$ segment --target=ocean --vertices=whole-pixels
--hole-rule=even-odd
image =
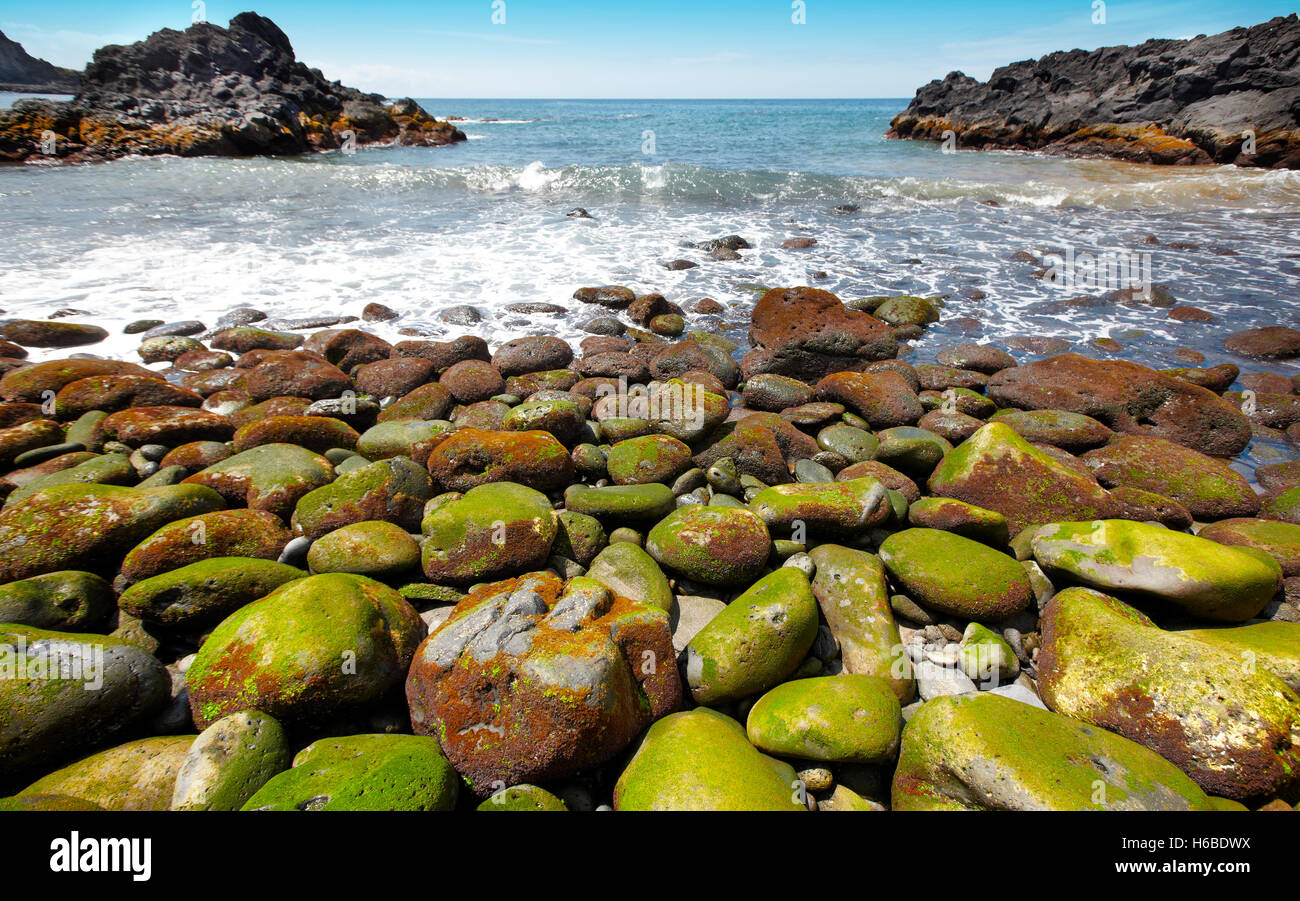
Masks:
[[[286,159],[133,158],[107,164],[0,166],[0,307],[6,317],[44,318],[63,308],[79,311],[69,319],[103,324],[116,336],[92,351],[130,357],[137,342],[120,328],[136,318],[214,320],[232,307],[250,304],[278,317],[355,314],[374,300],[403,312],[401,320],[373,327],[390,340],[400,327],[447,338],[472,330],[492,342],[545,331],[576,342],[595,311],[570,300],[581,285],[621,284],[687,305],[708,296],[729,308],[725,315],[695,323],[744,343],[750,307],[767,287],[810,284],[849,300],[883,294],[948,295],[943,320],[915,344],[913,362],[929,362],[940,347],[965,340],[994,342],[1021,335],[1062,337],[1081,352],[1164,367],[1186,365],[1188,349],[1250,369],[1300,372],[1292,363],[1253,364],[1223,352],[1221,339],[1233,330],[1269,324],[1300,325],[1300,173],[1217,167],[1167,168],[1011,152],[945,151],[939,145],[885,140],[883,133],[906,99],[654,101],[426,99],[419,101],[436,116],[457,116],[470,141],[445,148],[371,148]],[[1177,300],[1213,313],[1212,323],[1175,323],[1161,307],[1100,302],[1111,285],[1102,278],[1054,284],[1035,275],[1051,255],[1130,261]],[[715,262],[687,243],[738,233],[755,246],[736,262]],[[484,320],[477,326],[447,324],[437,314],[450,305],[477,306]],[[562,315],[515,315],[506,305],[539,301],[565,306]],[[793,236],[817,240],[806,250],[780,249]],[[683,257],[701,265],[671,272],[663,264]],[[1119,351],[1094,347],[1097,337],[1119,341]],[[591,220],[565,216],[577,206],[590,211]]]

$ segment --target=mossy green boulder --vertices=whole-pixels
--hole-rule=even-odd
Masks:
[[[751,509],[773,532],[783,535],[787,534],[837,536],[852,535],[882,523],[889,517],[891,510],[886,486],[874,478],[867,477],[828,483],[789,484],[767,488],[757,493],[750,502]]]
[[[1160,629],[1145,615],[1112,597],[1087,588],[1070,588],[1054,596],[1042,615],[1042,641],[1038,664],[1040,696],[1051,710],[1120,734],[1153,750],[1182,769],[1208,793],[1236,800],[1284,796],[1300,788],[1300,697],[1250,656],[1219,648],[1193,637]]]
[[[654,483],[669,483],[693,466],[691,449],[683,442],[668,435],[647,435],[618,442],[609,451],[607,457],[607,470],[612,480],[619,485]]]
[[[1275,674],[1294,691],[1300,693],[1300,623],[1281,621],[1271,621],[1241,626],[1186,630],[1178,634],[1205,642],[1237,657],[1247,669],[1257,667]]]
[[[800,665],[815,640],[818,626],[817,604],[807,577],[802,571],[791,567],[783,567],[761,579],[724,609],[697,633],[686,648],[686,673],[688,685],[697,704],[710,705],[725,703],[765,691],[789,677]]]
[[[993,688],[1000,681],[1017,677],[1020,671],[1019,661],[1011,647],[1001,635],[977,622],[970,622],[966,628],[959,645],[958,664],[963,673],[973,681]]]
[[[232,713],[256,708],[287,723],[327,720],[332,714],[376,701],[403,680],[415,650],[428,630],[416,611],[397,592],[372,579],[350,574],[321,574],[287,583],[266,597],[241,608],[216,627],[199,650],[186,675],[194,723],[201,729]]]
[[[177,520],[162,527],[135,546],[124,558],[115,585],[120,590],[125,586],[190,564],[217,557],[236,557],[277,560],[293,536],[278,517],[265,511],[234,508]]]
[[[246,506],[251,509],[269,512],[287,521],[299,499],[314,490],[333,481],[335,475],[333,465],[324,456],[295,445],[275,443],[255,447],[229,457],[188,477],[183,484],[202,485],[215,490],[232,506]]]
[[[924,497],[911,504],[908,509],[908,521],[913,526],[947,531],[998,548],[1007,547],[1011,537],[1006,517],[1000,513],[950,498]]]
[[[10,623],[60,631],[73,631],[100,625],[114,608],[114,593],[109,583],[95,574],[73,570],[65,570],[0,585],[0,623]]]
[[[915,479],[923,479],[929,476],[947,453],[953,449],[952,444],[937,434],[926,429],[909,426],[900,426],[883,430],[877,434],[880,443],[873,459],[898,470]]]
[[[1159,438],[1126,435],[1117,437],[1105,446],[1084,454],[1082,458],[1105,488],[1127,487],[1157,494],[1180,503],[1198,520],[1203,521],[1255,515],[1260,509],[1260,501],[1245,478],[1233,469],[1226,460],[1209,456],[1177,443]]]
[[[315,539],[341,527],[364,521],[382,521],[391,523],[411,532],[419,531],[424,505],[435,493],[429,472],[406,456],[396,456],[350,470],[330,483],[310,492],[296,502],[291,522],[295,533]]]
[[[971,539],[939,530],[914,528],[893,534],[880,545],[879,554],[891,576],[910,598],[926,607],[946,614],[984,621],[1001,620],[1027,609],[1035,597],[1025,569],[1012,557]]]
[[[569,510],[589,515],[603,520],[608,519],[616,521],[658,521],[675,509],[675,498],[670,487],[659,482],[638,485],[592,487],[581,485],[572,485],[565,492],[565,507]]]
[[[12,582],[51,572],[75,569],[112,577],[125,555],[140,541],[168,522],[219,509],[226,506],[220,495],[205,486],[189,485],[143,488],[80,484],[51,487],[0,513],[0,582]]]
[[[614,791],[614,808],[621,811],[784,811],[807,810],[799,798],[798,785],[792,769],[762,754],[748,741],[739,722],[705,707],[695,710],[671,714],[651,726],[618,779]]]
[[[1028,527],[1065,520],[1113,516],[1118,512],[1118,505],[1095,479],[1065,466],[1040,449],[1034,447],[1008,426],[999,422],[990,422],[982,427],[948,454],[929,477],[928,485],[931,495],[959,500],[1003,514],[1013,535]]]
[[[584,407],[579,401],[565,398],[528,401],[511,408],[502,421],[502,428],[510,432],[544,431],[554,435],[556,439],[566,446],[572,445],[581,433],[586,417]]]
[[[351,573],[378,579],[394,578],[418,569],[421,561],[421,550],[415,539],[400,526],[380,521],[368,521],[345,526],[316,539],[309,551],[307,559],[311,573]]]
[[[100,752],[43,777],[20,792],[18,796],[60,795],[85,800],[105,810],[123,811],[142,810],[162,811],[169,809],[177,775],[194,740],[194,734],[141,739]]]
[[[515,812],[520,811],[541,811],[562,812],[568,809],[564,802],[557,796],[539,787],[527,784],[507,788],[495,793],[489,798],[478,805],[477,810],[486,812],[497,811]]]
[[[1147,523],[1118,520],[1100,520],[1088,522],[1065,522],[1043,527],[1034,534],[1031,543],[1034,558],[1049,576],[1059,575],[1103,591],[1117,591],[1170,604],[1198,617],[1215,621],[1240,622],[1256,616],[1273,597],[1281,583],[1283,573],[1274,558],[1251,547],[1233,547]]]
[[[40,476],[14,490],[5,500],[4,507],[13,506],[36,493],[50,487],[69,484],[97,484],[129,486],[137,482],[138,476],[127,454],[115,453],[97,456],[70,468]]]
[[[356,444],[356,451],[368,460],[375,461],[401,456],[414,458],[416,446],[449,434],[455,429],[450,422],[439,420],[407,419],[381,422],[361,434]]]
[[[817,445],[824,451],[839,454],[851,463],[865,462],[874,459],[880,443],[878,438],[869,431],[842,423],[836,423],[821,429],[816,436]]]
[[[891,789],[891,808],[896,811],[973,810],[1211,810],[1215,807],[1202,790],[1174,765],[1149,749],[1106,730],[1017,701],[985,692],[958,697],[940,697],[925,703],[911,718],[902,732],[901,750]]]
[[[556,540],[552,547],[553,553],[574,561],[585,567],[590,566],[594,559],[608,546],[608,536],[602,524],[596,518],[583,514],[563,509],[557,513],[558,530]]]
[[[844,673],[874,676],[887,680],[901,703],[910,702],[916,692],[911,662],[904,652],[898,628],[891,609],[884,565],[876,555],[839,545],[823,544],[811,550],[809,555],[816,566],[811,588],[829,627],[840,648]]]
[[[213,625],[247,604],[265,597],[285,583],[308,576],[303,570],[269,560],[241,557],[215,557],[172,570],[136,583],[124,591],[118,600],[119,608],[148,623],[178,629],[200,628]]]
[[[158,710],[169,697],[171,684],[167,671],[157,659],[132,643],[103,635],[56,632],[13,624],[0,626],[0,769],[13,774],[100,744],[124,729],[133,728]]]
[[[1265,552],[1277,561],[1285,577],[1300,575],[1300,524],[1252,518],[1232,518],[1208,525],[1197,533],[1199,537],[1225,545],[1251,547]]]
[[[670,613],[676,604],[667,578],[654,559],[639,546],[630,542],[617,542],[606,547],[591,563],[586,576],[601,583],[616,594]]]
[[[646,551],[660,564],[697,582],[717,586],[740,586],[750,584],[762,571],[771,553],[771,538],[764,522],[751,511],[739,508],[693,505],[677,509],[652,528],[647,536]]]
[[[498,579],[540,568],[547,560],[558,532],[557,516],[545,494],[509,481],[476,486],[462,496],[440,506],[424,518],[421,529],[426,538],[422,552],[424,572],[431,581],[465,585]]]
[[[229,811],[238,810],[270,779],[290,766],[293,757],[285,730],[274,718],[256,710],[238,712],[218,720],[206,729],[193,741],[177,774],[170,804],[171,810],[208,810]]]
[[[939,313],[932,302],[924,298],[907,295],[897,295],[884,300],[874,311],[873,315],[878,319],[896,327],[913,325],[922,327],[939,320]]]
[[[324,739],[314,742],[295,756],[292,767],[272,778],[244,804],[242,810],[261,811],[328,810],[347,811],[449,811],[455,807],[460,780],[433,738],[413,735],[369,734]]]
[[[759,698],[749,711],[746,728],[749,741],[761,751],[785,758],[840,763],[884,764],[892,761],[897,752],[903,723],[900,704],[889,682],[874,676],[846,675],[800,679],[778,685]]]

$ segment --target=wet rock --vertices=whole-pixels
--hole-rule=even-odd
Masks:
[[[49,348],[63,348],[81,346],[98,343],[108,337],[108,331],[98,326],[63,322],[27,320],[10,320],[0,328],[0,336],[7,340],[26,347]]]
[[[897,753],[903,724],[899,701],[886,680],[866,675],[839,675],[786,682],[770,690],[755,702],[747,717],[747,737],[759,750],[782,757],[837,763],[891,763]]]
[[[764,522],[751,511],[736,508],[687,506],[680,508],[669,514],[652,529],[647,537],[646,550],[658,563],[702,584],[726,586],[751,584],[763,568],[771,551],[771,540]]]
[[[327,459],[304,448],[285,444],[269,444],[259,446],[227,458],[187,478],[183,484],[210,488],[230,503],[268,512],[285,519],[289,518],[297,501],[307,493],[332,481],[334,477],[333,467]]]
[[[149,624],[171,629],[190,630],[214,626],[241,607],[266,596],[282,585],[308,575],[302,570],[267,559],[227,556],[214,556],[139,580],[124,591],[119,599],[121,609]]]
[[[914,528],[893,534],[880,545],[879,554],[890,574],[909,596],[925,607],[959,617],[994,621],[1004,619],[1028,608],[1034,599],[1032,587],[1023,567],[1013,558],[967,538],[934,529]]]
[[[425,517],[421,528],[426,538],[423,549],[423,570],[431,581],[467,585],[538,569],[547,561],[558,529],[554,512],[546,496],[535,490],[515,483],[502,482],[482,485],[441,506]]]
[[[1235,332],[1224,340],[1224,349],[1248,357],[1266,359],[1292,359],[1300,356],[1300,331],[1284,326],[1267,326]]]
[[[1109,488],[1122,486],[1147,491],[1169,498],[1185,507],[1198,520],[1204,521],[1253,515],[1259,511],[1259,500],[1247,481],[1224,461],[1161,439],[1125,436],[1103,447],[1084,454],[1083,459],[1103,486]]]
[[[752,311],[750,341],[753,348],[741,362],[745,377],[766,373],[785,375],[808,381],[836,372],[857,369],[870,362],[895,356],[899,346],[887,325],[869,314],[850,311],[831,293],[811,288],[774,289],[763,296]]]
[[[419,643],[425,636],[425,626],[416,611],[392,589],[365,577],[346,574],[321,574],[287,583],[265,597],[243,607],[222,622],[205,641],[186,674],[195,725],[204,728],[232,713],[256,709],[287,723],[324,721],[334,714],[374,703],[401,682]]]
[[[119,588],[211,557],[234,557],[276,560],[292,536],[276,516],[264,511],[241,509],[215,511],[173,521],[152,532],[127,553],[121,564],[118,583]]]

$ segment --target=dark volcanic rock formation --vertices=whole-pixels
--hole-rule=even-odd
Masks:
[[[327,81],[320,71],[298,62],[287,36],[268,19],[248,11],[233,18],[228,29],[202,22],[182,32],[164,28],[136,45],[101,47],[83,76],[81,89],[72,102],[19,101],[10,112],[0,113],[0,159],[18,161],[40,155],[76,160],[114,158],[129,154],[223,155],[228,156],[293,154],[316,150],[379,142],[432,146],[466,140],[464,134],[446,122],[437,121],[409,98],[386,107],[383,97]]]
[[[1093,51],[1071,50],[998,68],[985,84],[956,71],[921,88],[907,109],[891,121],[890,137],[941,140],[951,131],[961,147],[1028,149],[1168,164],[1223,163],[1272,168],[1300,168],[1300,19],[1293,13],[1258,25],[1186,40],[1150,40],[1137,47],[1107,47]]]
[[[10,39],[0,32],[0,90],[42,93],[74,93],[79,89],[80,75],[77,71],[56,66],[44,60],[33,57],[18,43]]]

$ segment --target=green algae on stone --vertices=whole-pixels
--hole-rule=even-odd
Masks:
[[[1281,621],[1271,621],[1240,626],[1187,630],[1177,633],[1207,643],[1238,657],[1246,668],[1261,668],[1273,673],[1294,691],[1300,693],[1300,623]]]
[[[942,697],[926,702],[911,718],[902,732],[901,751],[892,786],[892,810],[1212,810],[1215,806],[1200,788],[1173,764],[1139,744],[1086,723],[988,692],[958,697]]]
[[[197,484],[142,489],[115,486],[78,484],[51,487],[0,513],[0,582],[11,582],[59,570],[82,569],[106,576],[114,574],[126,553],[136,544],[168,522],[222,508],[226,505],[218,493]]]
[[[146,622],[171,628],[186,629],[214,624],[249,603],[263,598],[282,585],[308,575],[302,570],[270,560],[244,557],[215,557],[170,570],[135,583],[124,591],[118,601],[121,609]]]
[[[291,523],[295,533],[316,539],[335,529],[363,521],[379,520],[391,523],[409,531],[418,531],[425,503],[435,494],[429,472],[406,456],[395,456],[372,463],[363,462],[333,481],[302,496],[295,505]]]
[[[842,423],[830,425],[820,430],[816,437],[817,444],[822,450],[838,454],[851,463],[865,462],[874,459],[880,442],[878,438],[869,431]]]
[[[931,495],[956,499],[1005,515],[1011,533],[1015,534],[1030,526],[1070,519],[1111,516],[1117,512],[1117,504],[1094,479],[1063,465],[1043,451],[1032,446],[1007,425],[995,421],[984,425],[947,455],[930,476],[928,484]]]
[[[290,810],[393,811],[448,811],[455,808],[460,780],[433,738],[415,735],[369,734],[318,740],[294,756],[293,766],[270,779],[243,806],[243,810],[259,811]]]
[[[751,509],[768,527],[779,534],[793,533],[802,526],[804,535],[851,535],[880,524],[888,518],[891,510],[886,487],[874,478],[867,477],[830,483],[786,484],[765,489],[756,494],[750,502]]]
[[[666,435],[648,435],[619,442],[608,451],[606,464],[610,478],[618,485],[642,484],[655,482],[669,483],[693,466],[691,450],[684,442]]]
[[[897,752],[903,722],[900,703],[889,682],[870,675],[839,675],[801,679],[780,684],[758,699],[748,713],[746,728],[749,741],[760,750],[783,757],[830,762],[874,764],[890,762]]]
[[[1044,609],[1038,670],[1040,695],[1051,710],[1117,733],[1152,749],[1182,769],[1207,792],[1236,800],[1278,796],[1300,788],[1300,748],[1293,741],[1300,727],[1300,696],[1250,657],[1224,650],[1191,636],[1158,628],[1142,613],[1105,594],[1085,588],[1071,588],[1057,594]]]
[[[1170,603],[1200,618],[1238,623],[1257,615],[1271,601],[1281,582],[1282,571],[1274,559],[1262,551],[1247,547],[1232,547],[1151,524],[1120,520],[1102,520],[1087,522],[1063,522],[1040,528],[1031,541],[1034,557],[1049,577],[1062,574],[1099,590],[1131,592],[1139,597]]]
[[[230,505],[265,511],[287,520],[299,499],[313,490],[334,481],[334,466],[324,457],[304,448],[285,444],[266,444],[231,456],[190,476],[183,484],[204,485],[220,493]]]
[[[750,510],[735,508],[693,505],[679,508],[659,522],[647,535],[646,551],[659,563],[695,581],[714,586],[739,586],[751,583],[763,569],[771,553],[771,538],[763,521]]]
[[[0,623],[9,623],[62,631],[92,628],[102,623],[114,607],[114,593],[108,582],[95,574],[70,570],[53,572],[0,586]]]
[[[569,810],[562,799],[537,786],[525,784],[510,787],[495,793],[476,807],[478,811],[506,811],[510,812],[523,811],[541,811],[560,812]]]
[[[958,664],[963,673],[977,683],[992,683],[1013,678],[1019,674],[1020,666],[1014,651],[1001,635],[976,622],[971,622],[966,628],[959,646]]]
[[[14,490],[5,500],[5,507],[13,506],[44,489],[58,485],[77,484],[96,484],[126,486],[134,484],[138,477],[126,454],[115,453],[101,455],[67,469],[41,476]]]
[[[177,773],[170,804],[171,810],[206,810],[229,811],[238,810],[270,779],[290,766],[292,756],[286,732],[275,719],[259,711],[240,711],[217,721],[202,732],[192,743]]]
[[[194,723],[201,729],[236,711],[258,709],[285,722],[320,721],[337,712],[374,702],[402,681],[414,653],[427,630],[417,612],[397,592],[374,580],[350,574],[321,574],[287,583],[262,599],[242,607],[216,627],[198,651],[186,677]]]
[[[835,640],[839,644],[844,671],[850,674],[875,676],[887,680],[902,704],[911,701],[916,691],[911,662],[904,652],[899,633],[891,608],[884,567],[879,557],[866,552],[832,544],[822,544],[811,550],[809,555],[816,566],[811,588]]]
[[[589,567],[594,559],[606,548],[609,542],[607,534],[601,523],[594,517],[568,510],[558,511],[557,517],[559,529],[551,552],[577,562],[580,566]]]
[[[121,565],[119,586],[146,579],[164,572],[215,557],[242,557],[270,560],[277,560],[292,536],[277,517],[269,512],[237,508],[212,512],[171,522],[154,532],[134,547],[126,556]]]
[[[1058,447],[1070,453],[1080,453],[1105,444],[1114,434],[1110,428],[1090,416],[1064,410],[1043,409],[1037,410],[1004,409],[993,414],[992,421],[1009,426],[1028,442]]]
[[[412,536],[399,526],[379,521],[368,521],[352,524],[335,530],[316,540],[309,550],[307,560],[311,573],[351,573],[378,579],[394,578],[418,568],[421,561],[421,550]]]
[[[1235,518],[1214,523],[1205,527],[1197,533],[1199,537],[1226,545],[1252,547],[1265,552],[1277,561],[1285,577],[1300,575],[1300,524],[1252,518]]]
[[[1261,503],[1260,514],[1261,518],[1296,524],[1300,524],[1300,484],[1281,492],[1265,496]]]
[[[372,462],[399,456],[413,458],[416,445],[444,436],[452,432],[454,428],[451,423],[441,420],[406,419],[380,422],[362,434],[356,442],[356,451]]]
[[[611,544],[599,553],[588,568],[587,576],[599,582],[618,595],[670,613],[676,604],[667,578],[653,558],[637,544],[624,541]]]
[[[879,554],[890,574],[904,589],[907,595],[925,607],[947,614],[985,621],[998,621],[1025,610],[1033,600],[1033,589],[1023,567],[1012,557],[973,540],[940,530],[914,528],[893,534],[880,545]]]
[[[798,783],[777,768],[773,762],[750,744],[741,725],[727,716],[705,708],[668,715],[650,727],[618,779],[614,791],[614,808],[621,811],[787,811],[807,810],[799,798]]]
[[[670,487],[659,482],[639,485],[592,487],[572,484],[565,492],[565,508],[601,519],[640,521],[658,521],[673,511],[675,507],[675,498]]]
[[[102,742],[122,730],[133,727],[157,711],[169,697],[171,682],[166,670],[156,658],[131,643],[109,636],[51,631],[19,625],[0,625],[0,769],[14,774],[35,765]]]
[[[18,797],[34,795],[62,795],[90,802],[105,810],[168,810],[177,775],[194,740],[194,734],[141,739],[100,752],[43,777],[20,792]]]
[[[561,399],[527,401],[511,408],[502,421],[502,428],[507,431],[547,431],[566,446],[572,445],[579,435],[586,420],[584,407],[576,400]]]
[[[1253,516],[1260,510],[1260,501],[1245,478],[1230,467],[1227,461],[1206,455],[1171,441],[1152,437],[1121,436],[1105,446],[1084,454],[1082,458],[1105,488],[1125,487],[1147,491],[1170,499],[1182,505],[1198,520],[1216,520],[1231,517]]]
[[[898,295],[884,300],[873,312],[874,316],[892,326],[899,327],[911,325],[924,326],[938,321],[940,317],[938,311],[930,300],[916,296]]]
[[[793,567],[782,567],[758,581],[717,615],[693,637],[686,650],[686,673],[688,685],[697,704],[706,705],[725,703],[765,691],[792,675],[812,646],[818,627],[817,603],[806,575]]]
[[[502,482],[481,485],[426,515],[421,529],[426,538],[423,549],[424,572],[431,581],[466,584],[497,579],[539,568],[548,558],[558,532],[557,517],[548,499],[538,491],[515,483]]]
[[[915,479],[922,479],[928,476],[953,448],[949,442],[937,434],[926,429],[909,426],[899,426],[882,430],[877,436],[880,442],[873,459],[892,467]]]
[[[1006,517],[1000,513],[950,498],[925,497],[911,504],[908,509],[908,520],[912,526],[947,531],[1000,549],[1008,545],[1011,537]]]

